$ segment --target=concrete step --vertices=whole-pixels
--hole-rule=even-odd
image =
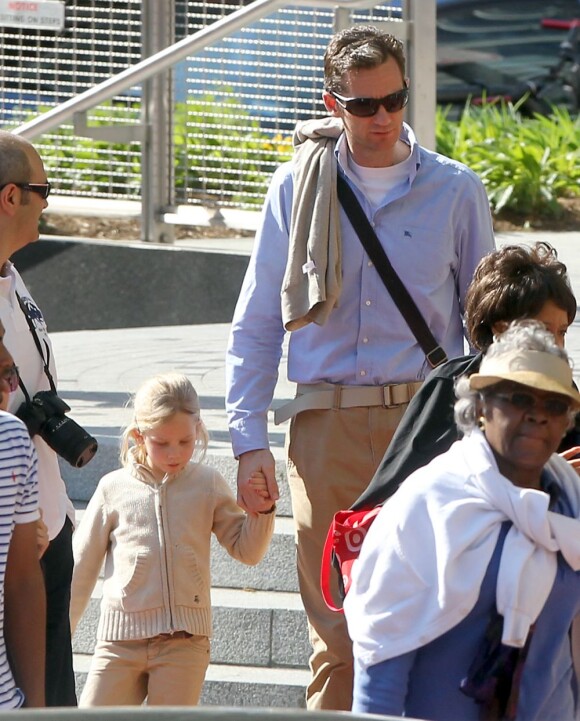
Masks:
[[[308,635],[305,614],[298,594],[264,592],[249,590],[244,591],[213,588],[212,592],[213,632],[211,657],[212,663],[249,666],[265,668],[305,668],[308,662],[309,652]],[[75,632],[73,643],[74,652],[79,655],[91,655],[94,650],[97,625],[99,616],[100,585],[95,592]]]
[[[212,663],[208,669],[199,705],[234,707],[305,708],[304,696],[309,677],[308,671],[304,669],[272,668],[266,669],[257,669],[253,667],[229,665],[226,666]],[[90,657],[74,655],[74,662],[77,691],[79,697],[85,682],[90,663]]]
[[[201,704],[208,705],[249,707],[247,706],[268,707],[305,708],[305,688],[309,679],[308,670],[274,668],[266,669],[258,669],[247,667],[215,666],[211,664],[208,671],[201,698]]]
[[[269,549],[264,558],[257,566],[247,566],[230,557],[213,537],[211,554],[212,586],[245,589],[252,589],[268,591],[298,592],[298,587],[293,522],[288,518],[277,518],[273,537]]]
[[[230,323],[249,260],[246,248],[233,253],[206,252],[170,244],[112,241],[96,241],[48,236],[39,243],[31,243],[14,254],[14,260],[43,314],[51,332],[77,330],[120,329],[140,327]],[[107,278],[107,284],[95,283],[95,278]],[[158,283],[161,277],[171,279],[171,283]]]

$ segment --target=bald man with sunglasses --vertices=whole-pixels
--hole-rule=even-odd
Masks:
[[[18,367],[19,379],[15,392],[10,394],[8,410],[15,415],[25,399],[22,383],[31,399],[37,392],[51,389],[45,366],[56,379],[55,363],[44,317],[10,258],[18,250],[38,240],[40,216],[47,206],[51,188],[40,155],[27,140],[0,130],[0,320],[5,330],[5,343]],[[38,458],[38,491],[43,520],[47,527],[50,542],[41,559],[46,592],[46,706],[75,706],[76,698],[69,616],[70,590],[73,569],[72,540],[74,510],[61,475],[57,455],[37,433],[32,439]]]
[[[334,35],[325,54],[323,100],[330,117],[299,124],[295,134],[295,157],[275,172],[265,203],[251,259],[236,308],[227,351],[227,407],[234,454],[238,459],[238,503],[248,511],[266,512],[278,497],[273,457],[268,444],[267,415],[275,387],[285,331],[291,331],[288,349],[288,377],[298,385],[295,399],[277,412],[278,420],[291,419],[287,441],[288,473],[296,531],[298,578],[310,629],[312,678],[307,691],[307,708],[350,710],[352,695],[352,652],[343,617],[328,610],[320,594],[320,558],[328,529],[335,512],[350,507],[369,483],[410,400],[432,367],[370,260],[337,197],[337,178],[344,179],[355,195],[396,272],[411,295],[438,344],[450,358],[465,353],[462,317],[465,293],[480,259],[495,248],[488,200],[481,181],[465,166],[421,147],[403,116],[412,87],[406,75],[402,43],[372,26],[356,26]],[[270,496],[257,505],[248,492],[252,473],[260,469],[266,476]]]

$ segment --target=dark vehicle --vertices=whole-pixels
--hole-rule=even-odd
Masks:
[[[580,101],[580,0],[572,0],[439,0],[437,14],[437,99],[439,104],[461,107],[469,100],[476,103],[486,99],[502,98],[516,102],[523,98],[522,111],[548,113],[552,104],[563,104],[573,112],[578,112]]]

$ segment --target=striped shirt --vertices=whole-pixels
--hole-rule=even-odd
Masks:
[[[0,632],[0,709],[16,708],[22,706],[24,699],[22,691],[17,688],[8,662],[4,637],[4,583],[9,545],[15,524],[35,522],[39,518],[38,501],[37,457],[27,430],[22,422],[10,414],[0,411]]]

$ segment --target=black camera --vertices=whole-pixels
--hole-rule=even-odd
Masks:
[[[31,437],[38,434],[55,452],[73,466],[80,468],[87,464],[97,452],[98,444],[96,440],[74,421],[64,414],[71,409],[53,390],[37,392],[32,399],[25,402],[21,405],[16,414],[26,425]]]

